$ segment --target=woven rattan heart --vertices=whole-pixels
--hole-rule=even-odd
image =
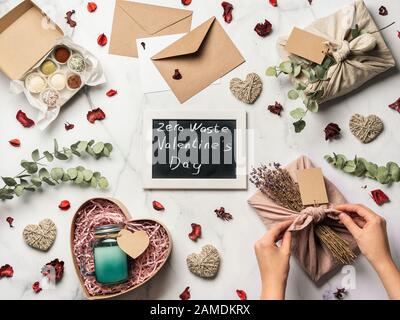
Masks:
[[[53,244],[56,238],[57,231],[56,226],[52,220],[48,219],[44,219],[37,225],[32,224],[25,227],[23,231],[23,238],[26,243],[30,246],[43,251],[47,251]]]

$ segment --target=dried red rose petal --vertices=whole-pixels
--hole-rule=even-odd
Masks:
[[[381,190],[380,189],[376,189],[371,191],[371,196],[376,203],[376,204],[380,206],[384,204],[385,203],[390,202],[390,200],[388,196]]]
[[[400,31],[397,31],[397,35],[400,40]]]
[[[254,29],[259,36],[264,37],[265,37],[271,33],[272,29],[272,25],[266,18],[264,23],[259,23],[256,25]]]
[[[241,300],[247,300],[247,295],[245,291],[243,290],[236,290],[236,292],[238,296],[240,299]]]
[[[274,105],[269,105],[268,108],[269,111],[274,114],[281,116],[281,111],[282,113],[283,109],[282,105],[278,102],[276,101]]]
[[[57,282],[61,280],[63,276],[64,268],[64,262],[59,260],[60,259],[56,259],[52,261],[48,263],[47,263],[43,266],[41,271],[42,275],[48,277],[49,280],[54,280]]]
[[[9,225],[12,229],[13,225],[12,224],[14,220],[12,217],[7,217],[6,220],[7,223],[9,223]]]
[[[344,288],[337,288],[336,292],[333,293],[336,299],[342,300],[343,299],[345,294],[347,294],[347,290]]]
[[[272,6],[277,7],[278,5],[278,1],[276,0],[269,0],[269,2]]]
[[[224,1],[221,3],[221,7],[222,5],[224,11],[223,16],[224,19],[226,23],[231,23],[231,22],[233,19],[232,10],[233,12],[233,5],[231,3]]]
[[[220,207],[219,209],[215,209],[214,212],[216,213],[217,217],[225,221],[228,221],[233,219],[233,217],[230,213],[226,212],[224,207]]]
[[[12,145],[14,147],[20,147],[21,143],[19,139],[13,139],[9,141],[10,145]]]
[[[388,11],[386,7],[385,6],[381,6],[379,9],[379,14],[383,16],[384,16],[388,15]]]
[[[66,122],[65,125],[65,130],[67,131],[72,130],[75,126],[76,125]]]
[[[16,119],[25,127],[27,128],[32,127],[35,123],[32,119],[28,118],[26,114],[21,110],[19,110],[16,115]]]
[[[97,108],[93,110],[88,112],[87,116],[87,120],[91,123],[93,123],[97,120],[101,120],[105,119],[106,115],[105,114],[100,108]]]
[[[73,28],[76,27],[77,23],[72,19],[72,15],[76,14],[75,13],[75,10],[71,10],[66,13],[66,17],[65,17],[67,21],[67,25],[68,23],[72,29]]]
[[[42,287],[41,289],[40,284],[37,280],[34,284],[33,282],[32,288],[35,293],[40,293],[38,292],[42,291]]]
[[[13,277],[14,271],[12,267],[8,264],[1,266],[0,269],[0,279],[4,277],[11,278],[9,277]]]
[[[189,300],[191,296],[190,293],[189,288],[190,290],[190,287],[186,287],[184,291],[179,295],[179,298],[182,300]]]
[[[116,95],[118,92],[116,90],[112,89],[111,89],[105,94],[109,97],[112,97]]]
[[[400,112],[400,98],[398,98],[395,102],[389,105],[389,109],[390,108],[398,112]]]
[[[337,124],[333,123],[329,123],[324,130],[325,134],[325,140],[331,140],[335,138],[339,137],[341,129],[340,128]]]
[[[311,4],[312,6],[312,1],[314,0],[308,0],[310,6]]]
[[[89,12],[93,12],[97,10],[97,4],[94,2],[89,2],[87,5],[87,9]]]
[[[156,211],[161,211],[165,210],[165,208],[161,203],[157,201],[153,201],[152,203],[153,207]]]
[[[194,223],[191,224],[192,230],[192,232],[188,235],[191,240],[196,241],[197,241],[198,238],[201,237],[202,230],[201,229],[201,225]]]
[[[106,35],[103,33],[99,35],[97,41],[98,45],[103,46],[104,46],[108,43],[108,39]]]
[[[181,3],[186,6],[191,4],[192,0],[181,0]]]
[[[71,206],[69,201],[68,200],[64,200],[62,201],[61,201],[58,207],[62,210],[64,211],[69,210]]]
[[[179,70],[180,69],[175,69],[174,74],[172,77],[174,80],[178,80],[182,79],[182,76]]]

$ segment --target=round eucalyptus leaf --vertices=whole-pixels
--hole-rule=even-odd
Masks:
[[[292,91],[291,89],[288,93],[288,98],[292,100],[294,100],[298,99],[299,95],[297,91],[297,90],[292,89]]]
[[[94,144],[92,148],[94,153],[97,155],[101,154],[104,148],[104,144],[103,142],[99,142],[95,144]]]
[[[77,176],[77,170],[74,168],[69,168],[67,171],[67,173],[70,178],[70,179],[74,180]]]
[[[300,133],[306,126],[306,122],[303,120],[299,120],[295,122],[294,121],[293,125],[295,129],[296,134],[297,133]]]
[[[83,173],[84,181],[88,181],[87,182],[91,181],[91,180],[93,176],[93,172],[91,170],[87,170],[87,169],[83,171]]]
[[[61,168],[52,168],[50,174],[51,178],[56,181],[61,180],[63,176],[64,172],[65,171]]]
[[[109,184],[106,178],[105,177],[101,177],[98,181],[98,184],[101,189],[107,189],[109,185]]]
[[[291,117],[297,120],[297,119],[301,119],[305,116],[306,112],[304,109],[300,108],[297,108],[293,110],[290,113]]]
[[[28,173],[33,174],[37,172],[38,171],[38,167],[36,163],[34,162],[30,162],[23,160],[22,162],[21,160],[21,165]]]
[[[292,64],[290,61],[286,61],[282,62],[279,66],[279,70],[286,74],[288,74],[292,73],[293,69]]]
[[[344,167],[343,166],[343,171],[348,172],[346,173],[351,173],[355,172],[356,168],[356,165],[353,160],[348,160],[350,161],[346,161]]]
[[[265,72],[267,76],[275,76],[277,75],[276,68],[274,67],[270,67],[268,68],[267,68],[266,72]]]
[[[298,77],[300,74],[302,69],[301,65],[296,65],[294,66],[293,75],[294,77]]]
[[[93,176],[90,182],[91,187],[93,188],[97,188],[97,179],[94,177]]]
[[[54,159],[53,155],[50,153],[50,152],[46,151],[43,153],[45,157],[48,162],[52,162]]]
[[[20,197],[21,196],[24,194],[25,188],[23,186],[19,185],[15,187],[14,191],[16,196]]]
[[[40,154],[38,149],[37,149],[33,151],[31,155],[31,156],[33,160],[33,161],[37,162],[40,158]]]
[[[13,178],[9,177],[2,177],[3,182],[8,186],[15,186],[17,185],[17,181]]]
[[[82,171],[78,171],[77,174],[77,176],[74,181],[75,184],[82,184],[84,180],[83,172]]]

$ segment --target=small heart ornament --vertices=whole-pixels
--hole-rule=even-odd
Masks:
[[[204,246],[199,254],[194,253],[190,254],[187,258],[187,265],[190,271],[194,274],[203,278],[211,278],[215,277],[218,271],[220,263],[220,257],[218,251],[214,246],[210,245]]]
[[[135,259],[141,255],[148,247],[150,243],[149,238],[146,232],[144,231],[131,232],[123,228],[119,233],[117,239],[118,246],[128,255],[132,258]]]
[[[384,126],[382,120],[378,116],[374,115],[370,115],[366,117],[359,114],[355,114],[350,118],[349,124],[350,130],[354,136],[364,143],[368,143],[374,140],[383,130]]]
[[[249,104],[253,104],[257,100],[260,95],[262,91],[263,85],[262,81],[259,75],[255,73],[251,73],[246,76],[246,80],[244,81],[238,78],[233,78],[230,82],[230,89],[233,95],[239,100],[245,103]]]
[[[26,243],[30,246],[39,250],[46,251],[50,249],[56,239],[57,231],[55,223],[49,219],[45,219],[40,221],[38,225],[31,224],[26,226],[23,231],[23,238]]]

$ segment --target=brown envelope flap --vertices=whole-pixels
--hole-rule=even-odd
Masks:
[[[54,24],[49,24],[49,21],[38,7],[31,1],[24,1],[8,13],[7,15],[0,19],[0,68],[11,80],[18,80],[49,52],[55,44],[57,39],[63,36],[63,32]]]
[[[140,3],[121,0],[117,0],[117,6],[133,19],[138,25],[148,33],[152,35],[170,26],[191,16],[192,16],[192,11],[161,6],[152,5]]]
[[[159,60],[167,58],[181,56],[185,55],[192,54],[198,51],[205,39],[208,33],[216,18],[214,16],[208,20],[189,33],[166,48],[151,58],[154,60]]]

